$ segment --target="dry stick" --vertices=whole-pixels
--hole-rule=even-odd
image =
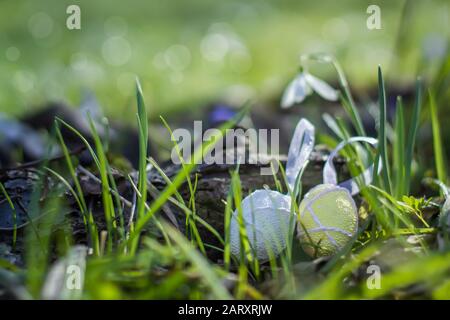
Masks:
[[[2,168],[1,167],[0,172],[3,172],[11,170],[16,170],[34,167],[45,162],[52,162],[61,160],[65,158],[65,155],[59,155],[49,159],[40,159],[22,164],[18,165],[19,166]],[[70,157],[71,156],[76,155],[84,151],[86,149],[85,145],[75,149],[69,152]]]
[[[117,195],[119,198],[123,203],[125,205],[132,210],[132,215],[130,218],[130,224],[134,216],[134,212],[135,202],[131,202],[126,199],[113,189],[109,187],[109,191],[115,195]],[[92,179],[101,184],[101,180],[93,174],[88,170],[82,166],[79,166],[80,171],[87,175]],[[171,222],[176,226],[178,226],[178,224],[176,220],[174,215],[169,208],[165,207],[167,208],[163,208],[163,210],[168,217]],[[157,196],[156,191],[150,189],[150,193],[153,197]],[[137,191],[135,187],[133,182],[132,184],[134,192],[138,194],[138,196],[140,196],[138,190]],[[146,202],[145,205],[146,210],[150,210],[150,208]],[[150,184],[153,188],[154,186]]]
[[[101,180],[96,176],[90,172],[90,171],[83,167],[84,166],[79,165],[78,167],[80,171],[88,176],[96,182],[100,184],[101,184]],[[110,187],[109,190],[110,192],[119,197],[119,198],[128,208],[132,208],[132,203],[126,199]]]
[[[132,204],[130,217],[129,218],[128,227],[129,231],[132,225],[132,221],[133,222],[136,209],[137,194],[135,189],[133,187],[133,199]]]
[[[162,209],[163,211],[167,216],[172,223],[177,227],[179,227],[176,219],[175,216],[170,208],[163,204]],[[147,179],[147,183],[151,190],[149,188],[148,191],[155,199],[158,197],[159,190],[152,184]],[[130,175],[128,175],[128,177],[136,195],[140,198],[142,196],[135,183]],[[150,211],[150,207],[145,202],[145,207],[147,211]]]

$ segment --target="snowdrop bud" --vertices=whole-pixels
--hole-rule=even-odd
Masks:
[[[305,79],[307,83],[312,89],[315,92],[325,100],[334,101],[338,100],[338,91],[333,88],[328,84],[324,81],[308,73],[305,74]]]
[[[292,80],[284,92],[282,97],[281,106],[283,109],[289,108],[296,104],[300,103],[308,96],[312,93],[311,87],[307,84],[304,73],[299,73],[294,80]]]
[[[292,107],[293,105],[301,103],[305,98],[315,92],[320,96],[325,99],[331,101],[336,101],[338,98],[338,91],[333,88],[328,84],[324,81],[312,75],[306,71],[302,71],[302,72],[298,74],[294,80],[292,80],[284,92],[282,98],[281,103],[281,107],[284,109]]]

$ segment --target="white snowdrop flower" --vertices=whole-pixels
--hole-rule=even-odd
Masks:
[[[285,91],[284,91],[281,103],[281,108],[288,108],[294,105],[302,102],[306,97],[312,93],[311,87],[307,83],[305,78],[305,74],[302,72],[295,78],[290,83]]]
[[[338,98],[338,91],[333,88],[326,82],[312,75],[306,71],[301,71],[290,83],[284,92],[282,97],[281,106],[284,109],[292,107],[293,105],[301,103],[305,98],[315,92],[320,96],[325,99],[331,101],[336,101]]]
[[[331,101],[336,101],[338,98],[338,91],[331,87],[329,84],[322,80],[308,73],[305,73],[305,78],[307,83],[312,89],[315,92],[320,96],[325,99]]]

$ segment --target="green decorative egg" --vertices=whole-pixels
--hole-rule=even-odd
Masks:
[[[329,256],[334,254],[344,247],[352,238],[356,234],[358,226],[358,217],[356,205],[352,197],[347,189],[331,184],[323,184],[315,187],[306,194],[299,207],[299,222],[297,225],[297,234],[304,250],[311,256]]]

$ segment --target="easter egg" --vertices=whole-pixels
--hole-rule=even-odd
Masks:
[[[290,213],[291,201],[289,196],[280,193],[276,191],[266,190],[257,190],[247,197],[242,202],[242,219],[240,219],[238,211],[234,211],[230,223],[230,245],[231,253],[236,257],[240,258],[241,248],[241,239],[243,232],[239,232],[242,225],[250,246],[250,253],[261,262],[266,262],[272,257],[278,256],[286,247],[288,236],[293,230],[289,231],[290,227],[295,225],[295,215]]]
[[[329,256],[334,254],[344,247],[352,238],[356,233],[358,226],[358,217],[356,205],[352,197],[347,189],[331,184],[323,184],[315,187],[306,194],[300,204],[299,209],[299,223],[297,223],[297,234],[304,250],[311,256]]]

